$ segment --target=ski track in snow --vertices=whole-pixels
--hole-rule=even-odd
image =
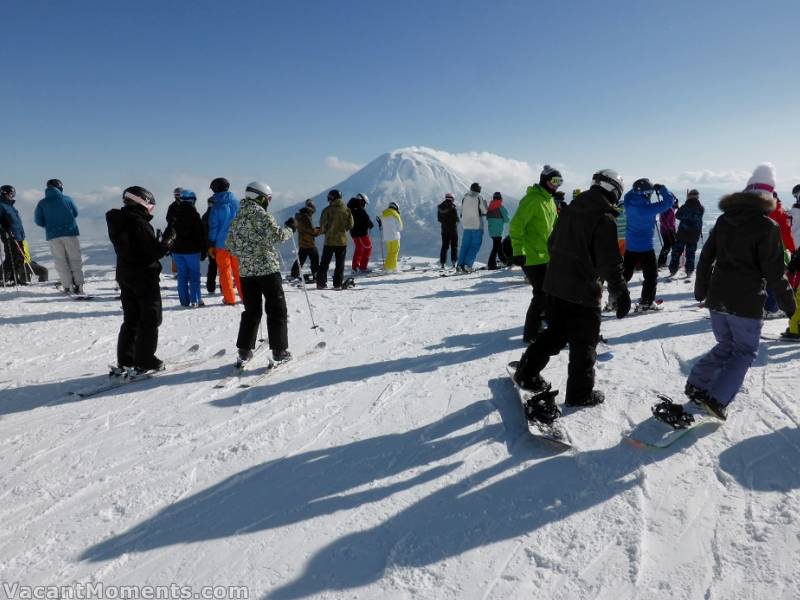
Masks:
[[[800,598],[796,566],[800,560],[800,414],[795,404],[800,347],[764,343],[724,426],[697,430],[665,450],[647,451],[624,444],[620,436],[646,420],[657,392],[679,399],[690,365],[713,344],[708,322],[681,280],[658,283],[665,311],[618,320],[604,313],[602,327],[615,357],[597,365],[597,387],[607,392],[606,404],[581,414],[574,432],[580,449],[568,452],[530,438],[504,365],[522,354],[521,326],[531,295],[518,270],[482,271],[469,276],[440,278],[427,259],[406,259],[418,270],[358,280],[356,293],[308,290],[319,330],[312,330],[303,290],[286,285],[291,349],[297,358],[250,388],[212,386],[230,372],[240,312],[211,295],[202,310],[179,308],[174,279],[163,277],[164,315],[158,355],[175,357],[196,342],[206,358],[224,347],[228,354],[180,371],[83,399],[67,394],[103,380],[106,364],[112,362],[121,315],[107,271],[86,282],[96,300],[75,303],[42,284],[19,292],[0,290],[3,347],[15,349],[4,357],[0,396],[0,570],[5,580],[27,585],[101,581],[106,584],[247,585],[252,598],[647,598]],[[564,389],[568,352],[561,352],[543,372],[556,388]],[[765,323],[765,333],[782,330],[783,321]],[[322,339],[327,347],[303,356]]]

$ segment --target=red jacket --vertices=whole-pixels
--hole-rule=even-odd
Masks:
[[[791,221],[787,213],[782,207],[780,200],[778,199],[776,203],[776,207],[769,215],[770,218],[778,224],[782,241],[783,241],[784,246],[790,253],[794,253],[796,249],[794,241],[791,232]]]

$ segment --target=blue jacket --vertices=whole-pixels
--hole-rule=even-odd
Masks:
[[[46,229],[46,240],[68,236],[72,237],[80,235],[76,219],[78,211],[71,197],[63,194],[58,188],[48,187],[45,192],[45,196],[37,205],[34,215],[34,220],[37,225]]]
[[[626,217],[626,251],[642,252],[655,249],[653,240],[656,223],[656,216],[672,207],[675,201],[674,195],[662,186],[660,192],[661,200],[651,203],[648,194],[631,190],[624,195],[624,205]]]
[[[233,193],[227,191],[214,194],[214,203],[211,208],[209,215],[208,224],[209,231],[208,236],[209,244],[216,248],[226,248],[225,244],[228,234],[228,230],[233,219],[239,209],[239,201]]]
[[[25,240],[24,228],[17,209],[13,206],[13,202],[8,202],[4,200],[0,199],[0,227],[5,230],[9,231],[16,241],[21,241]]]
[[[509,213],[505,207],[501,205],[496,209],[492,209],[490,204],[490,208],[487,217],[488,229],[490,237],[502,237],[503,235],[505,223],[509,223],[510,219]]]

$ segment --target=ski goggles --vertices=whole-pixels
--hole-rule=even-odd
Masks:
[[[548,180],[551,185],[555,188],[556,188],[560,187],[563,183],[563,178],[558,176],[554,176],[556,177],[553,177]]]

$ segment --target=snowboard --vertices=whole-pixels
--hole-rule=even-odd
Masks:
[[[652,416],[641,423],[632,431],[626,434],[625,439],[634,446],[642,448],[663,449],[668,447],[700,427],[718,425],[722,422],[698,406],[690,402],[683,404],[676,403],[667,396],[658,393],[657,397],[659,401],[651,407]],[[662,419],[657,407],[666,407],[674,411],[682,423],[677,427]]]
[[[800,339],[792,339],[784,337],[780,334],[776,334],[762,333],[760,337],[762,340],[769,341],[783,342],[789,344],[796,344],[800,343]]]
[[[563,447],[569,448],[573,448],[573,442],[569,435],[560,418],[555,420],[552,424],[546,424],[534,419],[530,421],[527,417],[527,410],[528,402],[534,395],[530,392],[526,391],[519,387],[514,379],[514,375],[519,361],[513,361],[507,365],[507,371],[517,393],[522,406],[528,430],[533,437],[543,439]]]

